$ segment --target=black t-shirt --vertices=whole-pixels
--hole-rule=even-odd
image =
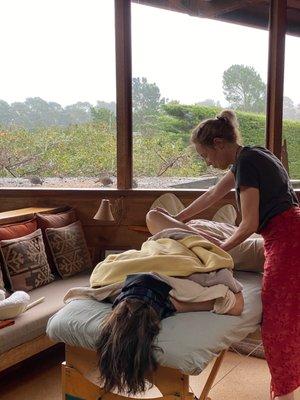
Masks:
[[[230,169],[234,173],[237,204],[240,209],[240,187],[242,186],[258,188],[260,193],[259,210],[259,225],[258,232],[262,230],[271,218],[280,213],[292,207],[298,205],[297,197],[293,189],[287,173],[282,164],[276,156],[268,150],[262,147],[256,146],[251,147],[245,146],[241,151],[235,163]]]

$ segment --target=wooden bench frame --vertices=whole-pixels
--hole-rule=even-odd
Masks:
[[[44,334],[31,340],[21,344],[5,352],[0,354],[0,372],[41,352],[57,344],[53,342]],[[31,207],[13,210],[4,212],[0,212],[0,226],[3,225],[11,224],[29,220],[33,218],[36,213],[57,212],[63,211],[66,209],[66,205],[61,207]]]
[[[106,393],[103,388],[90,381],[88,377],[97,367],[97,356],[95,351],[85,349],[66,345],[66,360],[62,365],[62,400],[136,400],[136,399],[112,393]],[[160,390],[162,397],[153,398],[150,400],[211,400],[208,396],[219,370],[221,366],[227,350],[223,350],[215,360],[212,368],[203,388],[199,398],[195,398],[194,394],[190,392],[189,380],[189,376],[176,369],[159,366],[153,376],[149,381],[155,385]]]

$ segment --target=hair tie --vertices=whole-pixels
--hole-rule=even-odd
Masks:
[[[216,118],[220,121],[227,123],[228,121],[227,117],[223,116],[217,116]]]

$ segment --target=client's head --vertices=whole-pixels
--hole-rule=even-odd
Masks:
[[[167,296],[171,288],[166,283],[146,274],[128,276],[121,292],[114,302],[112,313],[102,322],[100,336],[97,346],[99,358],[98,365],[102,382],[105,390],[110,391],[116,389],[120,392],[126,392],[130,394],[136,394],[146,390],[146,377],[151,375],[157,367],[157,362],[154,355],[154,350],[160,349],[152,343],[159,332],[161,319],[172,314],[174,310]]]

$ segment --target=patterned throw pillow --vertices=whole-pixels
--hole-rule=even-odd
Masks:
[[[53,258],[52,252],[48,243],[47,237],[45,232],[47,228],[59,228],[67,226],[77,221],[76,213],[74,209],[69,210],[57,213],[47,213],[43,214],[41,213],[37,213],[36,216],[38,228],[41,228],[43,235],[46,253],[51,270],[53,274],[57,276],[57,272],[55,262]]]
[[[92,265],[91,258],[88,250],[81,223],[77,221],[65,227],[59,228],[50,228],[46,229],[46,234],[49,245],[52,252],[53,258],[57,269],[62,278],[65,278],[76,274],[84,270],[91,269]]]
[[[29,291],[37,287],[45,285],[53,281],[55,277],[51,274],[46,255],[41,230],[39,229],[28,235],[14,239],[0,241],[1,250],[4,264],[11,282],[12,290],[18,290]]]

